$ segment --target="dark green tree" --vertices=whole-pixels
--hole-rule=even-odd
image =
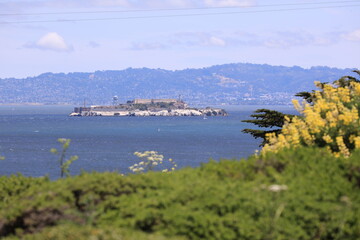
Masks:
[[[257,109],[250,117],[254,118],[256,119],[248,120],[243,120],[242,122],[250,123],[254,124],[260,128],[267,128],[266,130],[258,129],[243,129],[242,132],[251,134],[255,139],[260,138],[264,139],[260,145],[260,146],[264,146],[266,143],[266,139],[265,137],[267,133],[271,133],[275,132],[276,134],[280,132],[285,120],[284,117],[287,116],[291,119],[294,115],[286,114],[282,113],[278,111],[266,109]]]
[[[250,117],[255,118],[251,120],[244,120],[241,122],[251,123],[257,126],[259,129],[243,129],[242,132],[251,134],[255,139],[262,138],[262,142],[261,142],[260,146],[264,146],[267,143],[266,136],[267,133],[275,133],[277,134],[281,132],[283,125],[285,121],[285,115],[291,120],[294,115],[286,114],[278,111],[267,109],[257,109]],[[360,80],[352,76],[345,76],[337,80],[332,83],[340,87],[350,86],[351,82],[360,82]],[[300,92],[294,95],[302,98],[306,101],[311,104],[316,100],[315,89],[310,92]],[[321,83],[318,86],[321,90],[326,83]],[[354,72],[360,75],[360,70],[354,70]]]

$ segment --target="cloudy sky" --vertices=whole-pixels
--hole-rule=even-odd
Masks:
[[[343,68],[360,67],[360,1],[293,0],[289,1],[283,0],[0,0],[0,78],[33,76],[46,72],[91,72],[97,70],[118,70],[130,67],[136,68],[141,67],[172,69],[197,68],[218,64],[241,62],[304,67],[319,66],[327,66]]]

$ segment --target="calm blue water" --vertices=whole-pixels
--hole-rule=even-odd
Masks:
[[[5,156],[5,160],[0,162],[0,175],[8,175],[18,173],[28,176],[41,176],[48,175],[53,179],[59,177],[59,168],[56,156],[48,152],[52,148],[59,148],[58,138],[68,138],[72,140],[67,156],[78,155],[79,159],[70,166],[70,174],[79,174],[82,170],[89,171],[114,171],[124,173],[128,173],[128,167],[137,162],[138,158],[132,154],[136,151],[155,150],[167,157],[174,159],[180,168],[188,166],[195,167],[212,159],[218,160],[222,158],[231,159],[239,159],[249,156],[258,148],[259,140],[253,139],[250,135],[241,133],[241,129],[253,126],[240,121],[248,118],[252,111],[262,106],[247,106],[225,107],[230,115],[226,117],[209,117],[205,120],[201,117],[67,117],[68,113],[72,111],[72,106],[0,106],[0,155]],[[290,107],[282,107],[266,106],[269,108],[294,113]]]

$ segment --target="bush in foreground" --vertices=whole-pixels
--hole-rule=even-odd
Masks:
[[[308,148],[297,148],[251,157],[245,161],[225,160],[219,162],[211,162],[195,169],[183,169],[170,174],[152,173],[124,176],[113,173],[85,173],[79,176],[53,181],[15,176],[0,178],[0,196],[6,200],[0,206],[0,236],[6,239],[62,239],[74,235],[78,239],[177,239],[356,239],[360,237],[360,151],[355,151],[349,158],[335,157],[326,151]]]

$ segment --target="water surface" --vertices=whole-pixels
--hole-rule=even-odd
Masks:
[[[52,178],[57,178],[59,174],[59,168],[56,156],[48,152],[52,148],[60,148],[57,138],[71,138],[71,144],[67,155],[78,155],[79,159],[72,164],[70,170],[71,174],[79,174],[82,170],[89,171],[114,171],[124,173],[128,173],[128,167],[138,161],[137,157],[132,154],[136,151],[153,150],[163,154],[165,158],[171,158],[175,160],[179,167],[196,167],[210,159],[218,160],[222,158],[231,159],[241,159],[253,154],[258,147],[260,140],[256,140],[249,135],[241,133],[242,129],[252,127],[250,124],[242,123],[241,120],[248,119],[252,111],[263,106],[235,106],[225,107],[230,115],[226,117],[184,117],[68,117],[68,113],[72,111],[72,106],[0,106],[0,154],[7,158],[0,162],[0,175],[6,175],[18,173],[28,176],[41,176],[48,175]],[[289,106],[265,106],[269,108],[294,113]]]

